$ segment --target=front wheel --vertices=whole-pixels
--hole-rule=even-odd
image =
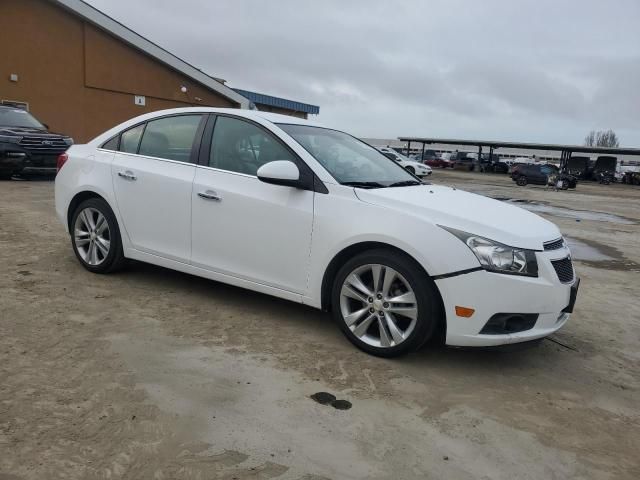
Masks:
[[[415,169],[413,167],[409,166],[408,165],[405,169],[410,173],[415,175]]]
[[[528,182],[527,183],[527,179],[525,176],[521,176],[517,178],[516,184],[519,186],[526,186]]]
[[[411,259],[400,253],[381,249],[362,253],[349,260],[339,271],[335,279],[332,292],[332,305],[333,315],[345,335],[355,346],[368,353],[383,357],[395,357],[417,349],[430,339],[441,317],[440,301],[434,283]]]
[[[108,273],[119,269],[125,261],[119,229],[115,216],[105,200],[98,198],[91,198],[81,203],[76,209],[72,217],[71,226],[71,237],[73,250],[80,263],[88,270],[94,273]]]

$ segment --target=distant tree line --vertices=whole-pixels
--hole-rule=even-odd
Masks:
[[[610,130],[605,130],[597,131],[593,130],[585,137],[584,142],[584,146],[605,147],[619,147],[619,140],[616,134],[613,130],[609,129]]]

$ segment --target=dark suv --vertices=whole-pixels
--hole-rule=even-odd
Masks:
[[[502,162],[497,154],[487,154],[483,153],[480,160],[479,165],[479,170],[482,172],[508,173],[509,167],[505,162]]]
[[[15,174],[56,174],[57,157],[73,144],[73,139],[67,136],[48,132],[48,127],[40,122],[28,112],[17,107],[0,106],[0,178],[9,178]]]
[[[521,164],[514,167],[511,174],[512,179],[520,186],[524,186],[528,184],[548,185],[551,176],[554,181],[562,180],[562,185],[568,188],[576,188],[577,181],[575,176],[567,174],[561,173],[555,165],[547,164]]]

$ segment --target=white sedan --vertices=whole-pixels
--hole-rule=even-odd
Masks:
[[[394,161],[411,173],[419,177],[425,177],[432,174],[432,170],[430,166],[411,159],[399,153],[395,150],[389,147],[381,147],[377,149],[388,158]]]
[[[118,125],[88,143],[73,146],[59,158],[55,190],[56,212],[71,238],[71,246],[80,263],[90,272],[103,273],[114,271],[130,258],[254,290],[332,312],[334,318],[348,339],[364,351],[381,356],[395,356],[418,348],[435,335],[456,346],[488,346],[539,339],[563,327],[572,311],[578,285],[568,249],[556,225],[518,207],[448,187],[424,184],[375,149],[347,134],[292,117],[256,111],[205,108],[186,108],[149,113]]]

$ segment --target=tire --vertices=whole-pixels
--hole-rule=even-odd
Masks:
[[[418,349],[430,339],[442,318],[441,303],[435,284],[415,263],[412,259],[401,253],[384,249],[375,249],[356,255],[344,264],[335,277],[331,296],[333,317],[347,338],[358,348],[370,354],[382,357],[396,357]],[[385,284],[384,280],[378,282],[378,289],[382,298],[378,298],[374,288],[373,277],[374,272],[381,273],[381,280],[391,273],[392,282],[387,288],[387,293],[383,296]],[[384,299],[401,298],[407,302],[393,302],[387,303]],[[346,281],[355,275],[354,283]],[[359,289],[352,286],[359,281]],[[384,335],[380,329],[383,324]]]
[[[415,175],[415,170],[412,166],[408,166],[404,168],[410,173],[414,175]]]
[[[76,256],[84,268],[91,272],[101,274],[113,272],[121,268],[125,262],[120,232],[115,216],[106,201],[100,198],[91,198],[80,203],[74,212],[70,223],[71,241],[72,247]],[[87,225],[93,223],[95,229]],[[95,251],[95,257],[91,253]]]
[[[516,184],[519,186],[526,186],[528,182],[526,177],[524,176],[519,176],[516,181]]]

